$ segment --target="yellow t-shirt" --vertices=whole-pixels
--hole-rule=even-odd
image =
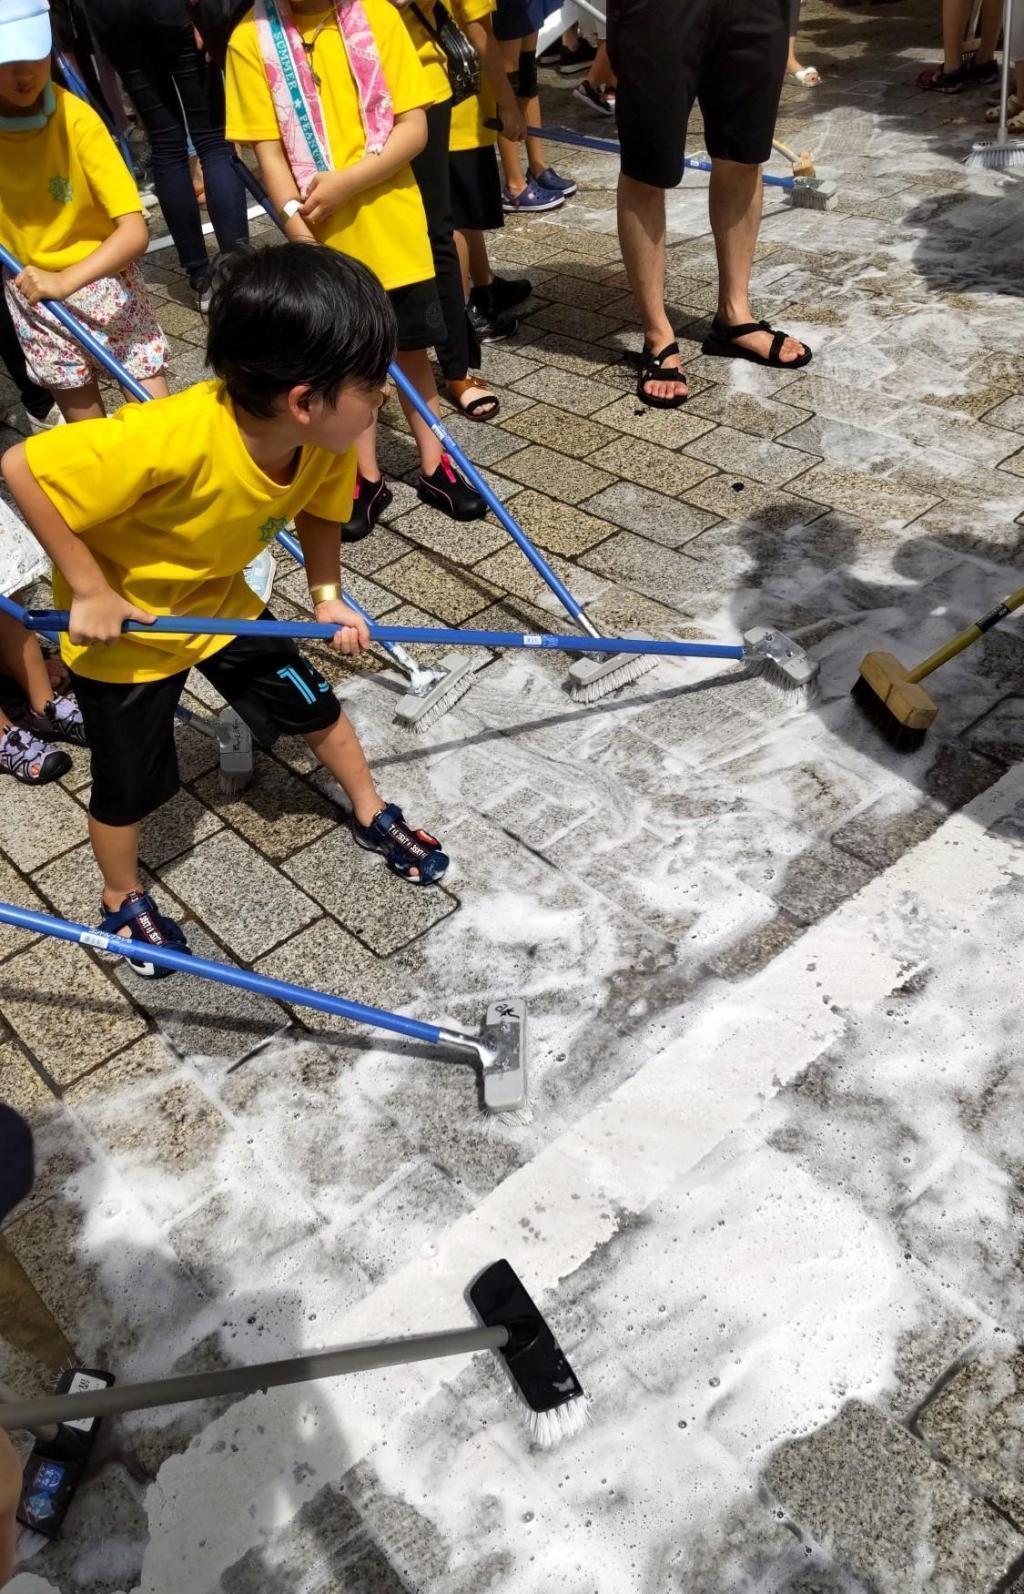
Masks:
[[[434,268],[421,195],[410,166],[406,165],[384,182],[352,198],[314,229],[318,241],[356,258],[373,271],[387,290],[434,279]],[[316,40],[310,65],[320,80],[320,96],[333,167],[340,170],[355,164],[365,154],[365,137],[358,95],[332,8],[312,15],[295,15],[295,23],[305,43],[309,43],[326,18],[327,24]],[[250,143],[281,138],[254,20],[250,13],[231,34],[226,67],[228,141]],[[375,38],[396,115],[432,104],[433,96],[400,15],[388,0],[363,0],[366,14]]]
[[[410,4],[400,10],[421,65],[424,69],[434,104],[442,104],[451,97],[451,88],[443,52],[440,47],[420,21],[412,12]],[[435,0],[417,0],[419,8],[432,24]]]
[[[116,217],[143,211],[136,184],[99,115],[77,97],[54,84],[56,108],[41,130],[19,131],[0,128],[0,237],[23,264],[57,272],[84,260],[114,233]]]
[[[28,466],[51,502],[92,552],[112,589],[152,613],[240,618],[257,618],[263,607],[241,572],[301,509],[339,523],[350,516],[355,475],[355,450],[337,456],[317,447],[302,449],[292,481],[283,487],[266,476],[247,452],[230,401],[218,380],[204,382],[169,398],[122,408],[114,417],[58,428],[26,441]],[[186,670],[228,645],[229,637],[128,634],[112,645],[75,646],[63,635],[61,656],[72,669],[93,680],[146,683]],[[70,607],[70,590],[56,568],[52,587],[57,608]]]
[[[481,84],[479,93],[453,106],[449,147],[452,153],[487,147],[496,144],[498,135],[494,129],[485,126],[486,121],[497,118],[497,99],[486,74],[481,65]],[[456,22],[465,31],[468,24],[489,18],[496,10],[496,0],[452,0],[452,9]]]

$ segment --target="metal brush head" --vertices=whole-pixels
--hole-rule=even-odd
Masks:
[[[806,691],[814,685],[820,672],[820,665],[798,644],[780,632],[770,628],[760,627],[744,633],[743,639],[748,659],[770,673],[778,683]]]
[[[507,998],[492,1004],[488,1009],[480,1037],[482,1064],[482,1085],[485,1109],[489,1113],[520,1113],[525,1110],[527,1097],[526,1044],[526,1004],[522,998]]]

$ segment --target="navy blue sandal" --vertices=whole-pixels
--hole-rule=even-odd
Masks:
[[[143,892],[131,892],[126,896],[119,909],[113,911],[104,909],[98,929],[115,936],[126,926],[130,929],[130,940],[143,944],[186,953],[190,950],[181,927],[173,920],[160,913],[151,897]],[[142,960],[128,958],[128,966],[141,978],[162,978],[174,973],[173,969]]]
[[[438,882],[448,869],[449,859],[442,849],[439,841],[424,830],[412,830],[407,826],[401,809],[395,804],[390,804],[378,813],[370,825],[365,827],[353,821],[353,834],[358,845],[383,856],[392,872],[416,885],[425,886]]]

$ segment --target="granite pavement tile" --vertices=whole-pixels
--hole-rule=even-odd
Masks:
[[[764,438],[760,438],[724,424],[687,445],[687,453],[723,471],[732,472],[769,487],[783,486],[818,461],[819,457]]]
[[[439,616],[442,625],[458,627],[493,602],[498,592],[477,569],[470,575],[458,572],[429,553],[417,550],[408,554],[378,573],[378,579],[407,602],[420,604]],[[388,623],[403,623],[392,614]]]
[[[215,812],[183,789],[143,821],[139,849],[140,861],[151,870],[155,869],[186,852],[222,828],[222,821]],[[214,774],[210,779],[216,786],[218,777]]]
[[[967,1360],[924,1406],[913,1425],[939,1460],[956,1471],[1009,1516],[1016,1528],[1024,1534],[1024,1439],[1020,1419],[1024,1364],[1021,1348],[997,1350],[994,1346],[981,1356]]]
[[[686,613],[687,594],[706,590],[707,581],[698,561],[678,552],[628,532],[620,532],[581,556],[581,561],[587,569],[611,581],[624,584],[649,597]]]
[[[588,456],[605,445],[610,445],[620,441],[620,434],[611,428],[604,427],[584,416],[567,413],[541,401],[514,417],[508,422],[508,430],[529,441],[550,447],[557,447],[562,453],[578,456]]]
[[[46,911],[47,905],[32,887],[4,858],[0,855],[0,899],[9,904],[34,911]],[[28,948],[37,937],[32,933],[0,923],[0,959]]]
[[[694,414],[752,435],[774,440],[810,418],[811,411],[785,399],[772,399],[724,385],[706,388],[692,399],[688,407]]]
[[[623,480],[672,496],[680,496],[698,482],[716,473],[717,469],[685,454],[631,437],[619,437],[596,449],[588,462],[598,465]]]
[[[788,531],[807,525],[828,512],[828,504],[762,485],[737,473],[729,472],[705,479],[686,491],[685,500],[727,521],[757,525],[771,530]],[[806,474],[800,480],[799,486],[811,492]]]
[[[580,509],[574,505],[563,503],[542,492],[527,488],[515,501],[516,520],[529,538],[548,552],[572,556],[593,547],[611,535],[615,529],[612,524]],[[595,480],[605,481],[604,473],[596,473]],[[485,567],[482,563],[474,573],[482,574]]]
[[[89,843],[85,842],[36,872],[33,878],[36,886],[59,915],[88,926],[96,924],[100,913],[101,878]],[[140,882],[145,890],[156,893],[162,910],[179,919],[187,916],[185,908],[167,888],[156,881],[151,873],[143,867],[140,871]]]
[[[531,443],[504,464],[508,474],[527,487],[538,489],[565,503],[576,504],[614,484],[614,476],[587,461],[576,459],[550,448]]]
[[[61,1086],[67,1083],[147,1031],[146,1021],[85,951],[74,944],[43,939],[8,960],[0,970],[0,1011],[26,1048]]]
[[[273,758],[257,749],[252,780],[237,797],[228,797],[221,791],[219,777],[215,772],[196,783],[195,792],[210,809],[268,858],[276,862],[302,847],[337,824],[337,812],[309,784],[297,778]]]
[[[889,481],[883,476],[874,476],[825,462],[814,466],[800,478],[801,493],[839,509],[896,525],[905,525],[931,508],[943,494],[939,490],[927,495],[909,490]]]
[[[715,515],[696,508],[689,503],[632,483],[618,481],[586,500],[585,510],[630,531],[635,532],[667,547],[683,547],[717,521]]]
[[[457,899],[440,887],[419,888],[390,874],[382,858],[357,847],[349,832],[339,826],[330,834],[290,858],[284,866],[285,873],[376,954],[384,958],[457,909]]]
[[[333,919],[324,917],[301,931],[260,961],[256,971],[272,978],[311,987],[320,992],[392,1011],[405,1006],[415,992],[391,962],[372,951]],[[367,1035],[366,1028],[334,1015],[296,1003],[290,1010],[303,1026],[318,1032]],[[353,904],[352,913],[358,916],[359,908]]]
[[[299,890],[287,884],[258,851],[234,833],[224,830],[166,866],[160,874],[234,955],[250,962],[318,916],[315,904]]]
[[[38,789],[22,785],[12,780],[5,780],[0,807],[0,850],[22,871],[30,873],[74,846],[86,835],[85,814],[77,802],[56,781]]]
[[[393,524],[410,543],[427,549],[459,565],[472,566],[504,544],[508,534],[492,519],[457,523],[430,506],[422,505]]]
[[[714,422],[700,417],[686,407],[676,410],[658,410],[641,404],[635,396],[616,397],[615,401],[596,411],[593,418],[598,422],[644,441],[672,449],[679,449],[699,436],[713,429]]]
[[[619,396],[616,389],[591,376],[578,375],[555,367],[545,367],[530,374],[515,384],[516,391],[537,401],[556,406],[572,415],[588,416],[617,401]]]

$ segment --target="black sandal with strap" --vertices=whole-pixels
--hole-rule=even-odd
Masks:
[[[670,356],[680,354],[678,342],[667,344],[657,355],[652,354],[645,341],[636,388],[638,400],[647,406],[660,409],[677,409],[687,402],[689,394],[678,394],[673,397],[660,397],[649,394],[646,390],[646,384],[653,381],[676,381],[685,385],[687,381],[685,373],[681,368],[665,367],[663,362]]]
[[[804,353],[793,360],[780,359],[781,350],[789,335],[772,327],[767,321],[754,322],[728,326],[716,317],[713,321],[710,332],[702,346],[702,352],[707,355],[743,359],[759,365],[780,369],[798,369],[808,364],[812,358],[812,351],[803,344]],[[771,347],[767,355],[752,349],[738,345],[735,340],[743,336],[760,332],[770,333],[772,337]]]

